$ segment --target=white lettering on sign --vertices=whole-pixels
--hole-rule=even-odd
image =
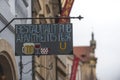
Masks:
[[[47,25],[43,24],[45,25],[17,25],[16,30],[16,35],[17,33],[16,38],[16,42],[58,42],[62,41],[60,42],[68,41],[72,41],[72,36],[71,31],[72,33],[72,28],[71,24],[64,25],[60,25],[56,24],[52,25],[48,24],[50,25],[46,24]]]

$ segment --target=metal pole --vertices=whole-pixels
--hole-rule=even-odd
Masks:
[[[57,70],[57,56],[55,56],[55,60],[56,70],[56,80],[58,80],[58,76],[57,73],[58,75]]]
[[[32,57],[32,80],[35,80],[35,70],[34,65],[35,67],[34,63],[35,61],[34,60],[35,58],[33,54]]]
[[[20,55],[20,64],[19,62],[20,70],[20,80],[22,80],[22,71],[23,73],[22,69],[23,71],[22,59],[22,55]]]

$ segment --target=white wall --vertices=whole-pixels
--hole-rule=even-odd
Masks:
[[[6,26],[4,25],[7,25],[6,21],[8,21],[8,22],[12,20],[14,18],[15,18],[16,15],[20,17],[31,17],[31,0],[27,0],[27,1],[29,5],[26,9],[25,6],[22,5],[24,5],[22,1],[23,0],[0,0],[0,30],[4,27]],[[12,32],[7,28],[1,33],[0,34],[0,38],[4,39],[9,42],[9,43],[12,47],[15,52],[15,34]],[[21,6],[21,9],[17,8],[19,12],[23,11],[23,14],[20,14],[16,13],[16,11],[15,6],[16,8],[15,3],[15,1],[18,1],[22,4],[18,5]],[[29,80],[33,79],[31,77],[31,73],[30,73],[26,75],[23,74],[23,80]],[[16,20],[18,21],[13,21],[11,24],[14,29],[15,24],[19,24],[17,23],[21,24],[23,22],[25,24],[26,24],[25,21],[18,20],[20,21]],[[31,61],[31,57],[23,57],[23,64],[28,63],[26,62]],[[24,72],[29,71],[27,70],[31,69],[31,64],[30,64],[26,66],[24,66]],[[18,56],[16,56],[17,65],[18,73],[19,71],[19,66],[18,68],[19,62],[20,61]],[[27,21],[26,22],[30,24],[31,22],[31,20]],[[2,15],[2,19],[1,17]],[[5,23],[4,21],[5,19]],[[19,76],[19,73],[18,74]]]
[[[10,10],[10,5],[8,3],[7,4],[5,0],[0,0],[0,15],[4,17],[8,22],[13,18],[14,18],[14,17]],[[6,29],[1,33],[0,32],[0,37],[6,40],[10,43],[13,48],[14,48],[14,35],[10,30]],[[5,25],[7,25],[2,22],[2,17],[0,20],[0,31]],[[9,34],[9,35],[8,36],[8,34]]]

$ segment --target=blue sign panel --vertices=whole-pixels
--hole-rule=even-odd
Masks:
[[[17,24],[15,27],[15,54],[16,56],[23,55],[49,55],[53,54],[58,55],[65,55],[72,54],[73,52],[73,47],[72,30],[72,24],[70,23],[66,24]]]

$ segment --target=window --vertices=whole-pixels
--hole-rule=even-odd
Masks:
[[[0,63],[0,76],[4,75],[2,65]]]
[[[41,9],[41,6],[38,0],[34,0],[33,5],[32,3],[33,7],[33,11],[36,11],[38,14]]]
[[[3,71],[2,65],[0,63],[0,80],[6,80],[6,78]]]
[[[48,5],[46,5],[46,10],[48,15],[50,13],[50,9]]]
[[[28,6],[28,4],[26,0],[23,0],[23,4],[24,3],[27,8]]]

